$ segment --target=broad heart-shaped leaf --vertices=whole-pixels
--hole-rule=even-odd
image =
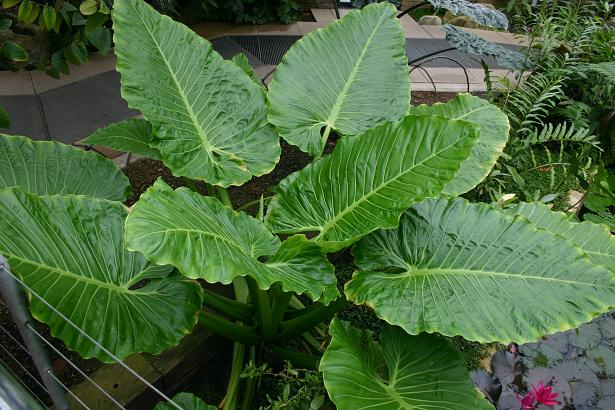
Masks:
[[[151,147],[153,137],[151,125],[146,121],[142,119],[128,119],[97,130],[83,141],[83,143],[100,145],[124,152],[134,153],[141,156],[157,160],[161,160],[161,155],[158,149]]]
[[[547,230],[558,235],[562,236],[586,253],[590,260],[611,270],[615,275],[615,237],[611,235],[610,231],[605,225],[592,223],[588,221],[584,222],[577,222],[571,216],[561,212],[557,212],[551,211],[545,204],[534,202],[536,203],[521,203],[512,208],[504,210],[505,212],[515,215],[522,215],[531,221],[533,225],[539,228]]]
[[[501,66],[514,70],[522,70],[527,64],[526,57],[522,54],[486,40],[478,36],[446,23],[441,29],[446,33],[446,39],[448,43],[459,50],[464,52],[481,56],[489,56],[494,57],[497,63]]]
[[[125,250],[123,236],[123,226],[127,211],[124,206],[116,202],[74,195],[56,196],[36,196],[17,189],[4,189],[0,194],[0,253],[6,257],[12,269],[29,287],[91,337],[121,359],[135,352],[159,353],[175,345],[195,327],[202,299],[202,291],[198,284],[179,275],[170,275],[170,267],[148,265],[143,255]],[[85,358],[94,357],[107,363],[114,360],[32,294],[30,300],[33,316],[50,326],[52,335],[64,341],[69,349],[77,351]]]
[[[154,185],[145,192],[134,206],[126,222],[126,236],[129,249],[140,251],[157,264],[170,264],[177,267],[181,273],[190,278],[201,278],[211,283],[229,284],[235,277],[249,275],[257,281],[261,289],[268,289],[273,283],[280,282],[284,291],[308,294],[312,299],[327,304],[339,295],[332,267],[319,247],[302,236],[293,236],[281,244],[278,238],[274,236],[256,219],[244,213],[237,213],[213,198],[202,196],[186,188],[174,190],[159,179]],[[271,256],[267,262],[260,262],[259,257]]]
[[[267,107],[265,93],[233,62],[224,60],[212,47],[210,43],[182,24],[160,14],[142,0],[119,0],[114,3],[113,22],[117,70],[121,73],[122,94],[130,106],[141,111],[145,119],[153,125],[155,135],[152,145],[160,151],[164,161],[174,175],[203,180],[219,186],[240,185],[255,176],[271,172],[280,157],[279,139],[272,126],[267,123]]]
[[[446,9],[457,15],[463,15],[471,18],[478,23],[487,26],[503,29],[508,29],[508,20],[505,14],[497,10],[493,9],[465,0],[427,0],[436,8]]]
[[[351,327],[348,323],[335,319],[331,322],[329,330],[332,339],[320,362],[320,369],[323,373],[324,384],[331,399],[339,410],[380,409],[384,410],[413,409],[487,410],[493,408],[489,402],[478,395],[465,367],[463,358],[442,338],[436,335],[422,334],[412,337],[398,327],[387,326],[380,335],[379,342],[375,341],[372,332],[364,331]]]
[[[501,341],[522,343],[535,340],[544,335],[570,329],[615,306],[615,275],[606,268],[592,263],[584,253],[562,237],[534,226],[525,217],[505,215],[486,204],[473,204],[461,199],[438,199],[425,201],[412,207],[404,214],[397,229],[376,232],[360,241],[354,249],[355,263],[361,268],[346,285],[346,294],[351,301],[373,307],[377,315],[392,324],[401,326],[409,333],[416,334],[423,331],[462,336],[467,339],[483,342]]]
[[[113,162],[95,153],[82,150],[62,143],[47,141],[33,141],[27,137],[11,136],[0,134],[0,189],[18,186],[29,192],[39,195],[68,194],[85,195],[107,199],[122,201],[126,199],[130,193],[131,189],[128,179]]]
[[[187,393],[183,392],[178,394],[173,397],[173,402],[180,406],[183,410],[217,410],[217,406],[208,405],[198,397],[191,393]],[[154,408],[154,410],[176,410],[176,407],[166,402],[159,402]]]
[[[468,122],[427,115],[405,117],[400,123],[388,123],[357,136],[348,137],[340,141],[332,154],[289,176],[280,183],[277,192],[268,209],[267,222],[272,230],[280,233],[317,232],[316,240],[329,251],[335,251],[347,246],[362,236],[378,228],[392,228],[397,226],[401,214],[411,205],[428,197],[437,196],[448,182],[452,180],[460,165],[467,158],[478,136],[478,127]]]
[[[473,123],[479,127],[479,139],[472,149],[470,157],[462,163],[453,180],[448,183],[442,193],[451,196],[457,196],[471,190],[488,175],[502,153],[507,140],[510,127],[507,116],[499,108],[485,100],[466,93],[459,93],[451,100],[445,103],[436,103],[431,106],[423,105],[411,107],[409,113],[413,115],[431,114],[453,119],[459,119]]]
[[[388,3],[368,5],[363,10],[350,12],[343,18],[332,23],[327,27],[310,33],[294,44],[286,54],[277,68],[269,88],[269,98],[270,106],[269,119],[284,139],[308,153],[314,155],[322,153],[325,141],[321,138],[321,130],[328,134],[331,129],[342,135],[355,135],[388,121],[397,120],[406,114],[410,99],[410,89],[403,31],[397,18],[395,8]]]

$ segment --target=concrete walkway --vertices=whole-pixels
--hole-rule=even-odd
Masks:
[[[23,72],[0,72],[0,105],[6,108],[11,120],[11,128],[0,132],[18,135],[24,135],[37,140],[56,140],[68,143],[77,143],[96,129],[139,114],[130,109],[120,95],[119,75],[115,70],[115,59],[113,55],[104,56],[94,55],[86,65],[79,67],[71,66],[71,74],[56,80],[39,71]],[[257,74],[261,79],[274,70],[282,54],[301,36],[326,25],[335,19],[333,11],[325,9],[312,9],[317,22],[299,22],[292,24],[239,25],[226,23],[205,23],[192,27],[197,33],[211,41],[217,51],[227,59],[240,52],[247,54]],[[407,40],[407,52],[411,58],[424,55],[426,51],[447,48],[440,26],[419,26],[410,16],[404,16],[401,21]],[[466,75],[462,69],[443,62],[426,65],[426,70],[435,83],[437,91],[461,92],[467,90]],[[464,60],[459,52],[451,52],[464,62],[470,85],[470,91],[484,91],[483,70],[466,56]],[[469,30],[485,38],[515,48],[519,43],[511,34],[478,30]],[[414,91],[434,91],[434,86],[423,70],[413,70],[410,75]],[[494,76],[505,76],[509,71],[496,68],[492,71]],[[265,56],[261,52],[261,44],[269,51],[276,50],[277,54]],[[101,149],[109,157],[118,157],[121,153]],[[344,15],[350,11],[342,9],[340,14]]]

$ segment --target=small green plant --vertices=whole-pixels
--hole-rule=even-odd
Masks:
[[[311,379],[319,369],[328,395],[338,409],[435,407],[486,409],[493,406],[474,389],[462,356],[445,336],[458,336],[480,343],[536,340],[544,335],[576,326],[615,306],[614,264],[595,250],[610,249],[613,238],[598,225],[576,222],[535,202],[505,209],[457,198],[475,187],[491,173],[509,137],[507,116],[491,103],[466,93],[434,106],[410,107],[410,88],[404,35],[394,7],[385,3],[372,4],[304,37],[286,53],[267,91],[246,70],[244,59],[223,60],[208,41],[139,0],[116,0],[113,12],[115,50],[124,99],[144,117],[115,124],[97,132],[86,140],[162,160],[174,175],[184,177],[189,187],[174,189],[158,179],[129,210],[122,204],[131,190],[127,180],[113,163],[93,153],[52,142],[34,142],[22,137],[1,136],[0,149],[9,160],[0,164],[0,251],[25,283],[121,359],[137,351],[156,354],[175,345],[198,324],[235,342],[230,379],[222,409],[249,408],[260,377],[243,369],[268,369],[263,351],[311,372],[302,374]],[[314,157],[310,164],[280,181],[270,202],[261,199],[256,217],[236,210],[245,204],[233,204],[227,190],[273,170],[281,154],[279,137]],[[34,297],[30,306],[35,317],[50,326],[52,334],[81,355],[109,362],[113,358],[65,324]],[[332,316],[349,302],[370,307],[385,324],[378,337]],[[328,254],[350,249],[357,269],[340,293]],[[270,405],[282,407],[295,399],[319,405],[311,384],[286,388]],[[233,286],[234,298],[224,297],[199,285],[205,282]],[[182,394],[175,399],[186,409],[209,408],[192,395]],[[325,327],[331,339],[326,349],[309,333]]]

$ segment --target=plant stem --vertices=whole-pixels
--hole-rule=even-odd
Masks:
[[[199,193],[199,191],[195,181],[191,179],[186,177],[182,177],[183,181],[186,186],[187,187],[193,191]]]
[[[252,206],[253,206],[257,204],[261,201],[261,197],[257,199],[253,200],[246,203],[237,208],[237,211],[242,211],[248,209]],[[270,200],[275,196],[273,195],[269,196],[262,199],[266,202]]]
[[[259,376],[248,377],[246,384],[243,397],[242,410],[250,410],[252,402],[254,392]],[[256,349],[253,345],[250,348],[250,361],[256,365]]]
[[[205,328],[213,332],[236,342],[237,342],[249,345],[256,345],[262,343],[262,338],[252,329],[240,324],[234,323],[210,312],[203,310],[199,313],[199,324]]]
[[[302,353],[296,351],[292,349],[288,349],[283,347],[271,344],[269,346],[274,354],[278,357],[283,360],[287,360],[297,366],[301,368],[310,369],[317,369],[320,358],[315,356]]]
[[[272,305],[271,319],[275,328],[275,333],[277,333],[279,324],[282,320],[288,306],[291,298],[294,295],[290,292],[280,292],[271,299],[273,300]]]
[[[328,124],[325,129],[321,138],[321,143],[322,147],[321,151],[317,154],[315,156],[313,160],[314,161],[316,161],[321,158],[323,154],[326,147],[326,144],[328,140],[329,135],[331,131],[331,126]]]
[[[296,337],[311,329],[321,322],[326,320],[345,306],[346,302],[346,298],[342,295],[341,297],[326,306],[322,305],[315,309],[310,311],[305,314],[290,320],[280,323],[280,331],[275,340],[281,341]]]
[[[225,397],[223,401],[223,410],[235,410],[238,392],[241,379],[240,377],[243,370],[243,364],[245,352],[245,345],[238,343],[234,343],[233,356],[231,374]]]
[[[204,296],[203,304],[208,307],[233,319],[245,322],[249,322],[253,314],[253,307],[249,304],[240,302],[230,299],[211,291],[204,289]]]
[[[208,183],[206,183],[207,191],[209,196],[215,197],[216,195],[216,190],[214,186]]]
[[[276,327],[273,323],[271,305],[267,292],[260,289],[256,280],[250,277],[245,277],[246,282],[249,290],[252,304],[254,309],[256,320],[262,336],[267,340],[272,340],[276,334]]]
[[[244,364],[245,345],[236,341],[233,348],[233,358],[230,377],[225,397],[219,407],[222,405],[224,410],[235,410],[238,392],[241,379],[240,377],[243,370]],[[236,300],[240,303],[247,303],[249,295],[246,282],[242,277],[238,277],[233,280],[233,286]],[[234,326],[241,326],[239,323]]]
[[[218,196],[222,203],[231,208],[233,208],[227,189],[222,187],[216,186],[216,189]]]

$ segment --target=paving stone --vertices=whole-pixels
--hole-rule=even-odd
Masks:
[[[432,38],[440,39],[444,39],[446,34],[442,31],[441,26],[421,26],[424,30],[430,34]]]
[[[239,25],[231,23],[219,22],[206,22],[191,27],[196,33],[203,37],[211,40],[211,39],[227,35],[258,35],[256,25]]]
[[[34,94],[34,89],[30,77],[30,73],[26,71],[15,72],[5,71],[0,71],[0,96],[21,95],[30,95]]]
[[[327,26],[327,23],[319,22],[299,22],[298,21],[297,26],[301,35],[306,35],[319,28],[323,28]]]
[[[15,96],[0,96],[0,106],[4,107],[8,113],[11,125],[10,129],[4,129],[0,128],[0,132],[15,135],[23,135],[35,140],[46,140],[45,135],[43,122],[41,118],[40,112],[35,95],[17,95]]]
[[[265,24],[257,26],[257,31],[259,35],[299,35],[301,34],[298,27],[296,23],[294,24]]]
[[[400,18],[400,22],[402,26],[406,38],[424,38],[428,39],[432,38],[431,34],[427,31],[413,19],[409,15],[405,15]]]
[[[71,143],[88,135],[98,128],[103,127],[112,123],[140,115],[137,111],[130,109],[120,94],[119,73],[112,71],[44,93],[40,96],[44,109],[50,135],[54,139],[67,143]]]
[[[332,21],[336,19],[333,9],[318,9],[312,8],[311,11],[315,18],[317,22],[322,22],[327,23]]]

